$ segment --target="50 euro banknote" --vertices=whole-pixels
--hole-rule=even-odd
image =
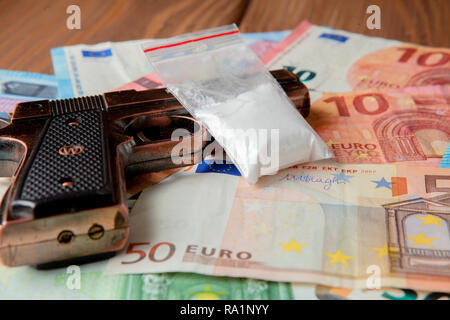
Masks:
[[[411,166],[403,164],[365,165],[343,165],[329,160],[290,168],[272,176],[263,177],[257,185],[250,185],[233,171],[232,165],[211,165],[209,172],[204,173],[180,172],[145,190],[137,201],[130,219],[131,234],[129,243],[123,252],[109,261],[106,270],[107,274],[185,271],[218,276],[244,277],[276,281],[303,282],[350,288],[368,288],[368,267],[377,270],[381,287],[411,288],[421,290],[450,291],[450,244],[448,224],[450,211],[450,175],[447,169]]]
[[[251,279],[220,277],[189,273],[128,274],[105,275],[104,270],[106,263],[103,261],[84,265],[50,270],[38,270],[33,267],[11,268],[0,266],[0,299],[131,299],[136,300],[157,299],[211,300],[248,299],[282,299],[286,300],[295,299],[309,300],[322,299],[336,299],[417,300],[450,299],[450,294],[443,292],[430,292],[391,288],[363,290],[329,287],[311,284],[275,282]],[[0,195],[5,192],[9,184],[9,179],[0,177]]]
[[[362,90],[370,88],[398,88],[410,86],[442,85],[450,83],[450,49],[429,47],[382,38],[370,37],[341,30],[335,30],[328,27],[313,25],[306,21],[298,26],[292,33],[265,55],[262,59],[269,69],[285,68],[296,73],[303,82],[312,90],[312,99],[317,98],[322,91],[335,92],[341,92],[353,90]]]

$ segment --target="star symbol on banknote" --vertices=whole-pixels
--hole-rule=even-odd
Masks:
[[[373,248],[371,249],[378,252],[378,258],[381,258],[388,255],[392,257],[396,257],[399,251],[399,249],[398,248],[394,248],[389,246],[388,243],[384,243],[386,244],[382,247],[380,248]]]
[[[332,145],[337,143],[335,142],[330,138],[327,142],[328,143],[326,143],[329,148],[331,148]]]
[[[389,249],[388,243],[384,243],[386,244],[382,247],[380,248],[373,248],[371,249],[378,252],[378,256],[376,257],[381,258],[388,255]]]
[[[413,100],[411,97],[409,97],[404,100],[405,102],[405,104],[411,104],[411,105],[415,104],[414,98]]]
[[[335,177],[337,182],[341,182],[342,181],[345,183],[350,182],[350,178],[354,177],[355,176],[346,175],[345,173],[341,172],[338,174],[330,174]]]
[[[425,217],[415,217],[424,221],[422,225],[422,226],[431,225],[436,225],[442,227],[442,226],[440,222],[444,220],[441,218],[439,218],[431,214],[429,214]]]
[[[365,81],[369,80],[369,77],[366,75],[361,75],[358,77],[360,81]]]
[[[202,292],[198,292],[188,293],[191,295],[195,297],[199,300],[219,300],[221,295],[224,295],[229,293],[225,291],[214,291],[212,290],[210,285],[208,284],[207,283],[205,287]]]
[[[244,203],[246,212],[254,212],[252,211],[260,212],[260,210],[265,208],[267,206],[258,200],[253,200],[255,201],[247,201]]]
[[[233,169],[233,166],[229,164],[227,165],[221,165],[213,163],[214,164],[209,164],[209,168],[211,171],[220,173],[220,172],[224,173]]]
[[[385,180],[384,176],[382,179],[378,181],[374,180],[372,180],[370,181],[377,184],[375,188],[378,188],[385,187],[391,190],[392,190],[392,186],[391,188],[392,183]]]
[[[415,241],[413,243],[412,245],[415,246],[420,245],[422,244],[427,246],[433,248],[431,241],[437,240],[437,238],[428,238],[421,232],[416,236],[409,236],[407,237]]]
[[[329,262],[329,264],[339,263],[343,264],[348,267],[349,265],[347,261],[347,260],[355,258],[352,256],[345,256],[339,248],[334,254],[330,253],[325,253],[327,256],[331,258]]]
[[[368,155],[370,154],[364,153],[356,153],[354,157],[357,160],[362,159],[369,160],[372,158]]]
[[[282,252],[283,253],[290,251],[295,251],[301,254],[302,252],[301,248],[307,246],[307,244],[298,243],[293,237],[290,242],[286,243],[278,243],[283,246],[284,246],[284,248]]]

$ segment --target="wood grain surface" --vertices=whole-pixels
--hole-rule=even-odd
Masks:
[[[206,0],[34,0],[0,0],[0,69],[9,69],[48,73],[53,73],[50,55],[50,48],[81,43],[91,44],[104,41],[119,41],[144,38],[166,37],[178,34],[235,22],[243,32],[260,32],[292,29],[302,21],[306,19],[313,23],[364,34],[390,38],[427,45],[446,47],[450,45],[449,29],[450,7],[450,0]],[[366,26],[366,7],[371,4],[378,4],[381,9],[381,30],[369,30]],[[81,10],[81,30],[69,30],[66,26],[67,15],[66,8],[72,4],[77,4]]]
[[[266,31],[288,29],[293,29],[301,20],[308,20],[312,23],[320,25],[327,25],[335,28],[368,35],[382,37],[433,46],[450,47],[450,32],[450,0],[297,0],[253,0],[249,5],[240,24],[240,30],[244,32]],[[366,13],[367,7],[373,4],[378,5],[381,10],[381,30],[369,30],[366,26],[366,20],[370,15]]]

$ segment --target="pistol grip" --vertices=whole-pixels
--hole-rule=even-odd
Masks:
[[[20,171],[15,184],[15,191],[11,200],[11,218],[15,219],[26,218],[42,218],[57,214],[74,212],[93,207],[95,203],[101,206],[109,206],[115,203],[112,188],[112,182],[108,147],[103,126],[102,112],[98,110],[90,110],[60,115],[50,119],[45,133]]]
[[[121,187],[125,184],[121,181],[119,161],[115,161],[116,152],[112,151],[108,137],[110,128],[106,120],[106,112],[99,97],[86,99],[81,98],[59,101],[53,101],[48,104],[52,115],[46,118],[43,132],[33,145],[27,145],[28,150],[14,178],[10,192],[3,201],[4,213],[0,249],[1,260],[7,265],[40,264],[119,250],[125,244],[128,233],[127,218],[128,212],[124,204]],[[15,124],[28,121],[17,119]]]

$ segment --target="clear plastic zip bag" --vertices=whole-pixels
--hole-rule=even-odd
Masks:
[[[243,177],[255,184],[260,176],[275,174],[280,170],[299,163],[309,162],[334,157],[326,145],[299,113],[278,83],[268,71],[258,57],[244,41],[235,24],[182,35],[143,45],[143,49],[152,65],[167,88],[197,120],[201,122],[224,149]]]

